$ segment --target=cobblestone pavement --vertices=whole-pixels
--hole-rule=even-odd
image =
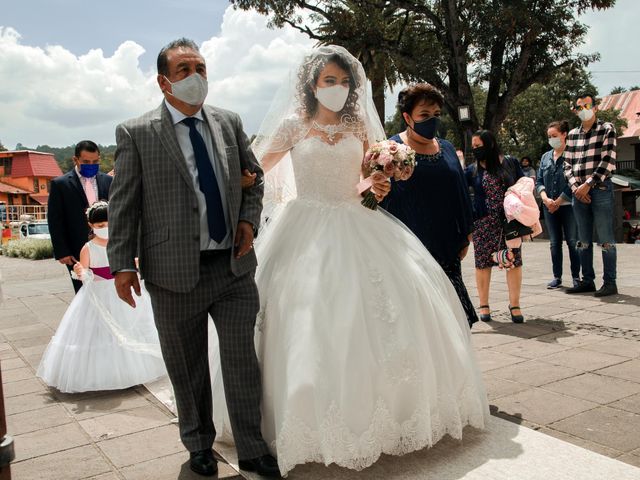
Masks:
[[[563,291],[549,291],[544,287],[551,276],[548,242],[538,241],[525,245],[523,291],[521,304],[527,322],[521,326],[510,323],[508,301],[504,272],[494,271],[490,299],[494,322],[474,325],[473,337],[494,414],[596,452],[640,467],[640,246],[618,245],[618,296],[597,299],[590,295],[569,296]],[[192,474],[171,413],[141,386],[121,391],[66,395],[46,387],[34,376],[40,357],[73,295],[65,268],[51,260],[38,262],[0,257],[0,269],[4,277],[5,304],[0,308],[0,357],[8,430],[15,440],[16,459],[12,466],[13,479],[158,479],[183,479],[203,478]],[[476,303],[472,251],[463,266],[470,294]],[[221,464],[219,478],[240,477],[229,467]],[[596,251],[596,271],[602,273],[601,259]]]

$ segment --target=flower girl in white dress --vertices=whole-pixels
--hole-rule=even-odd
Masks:
[[[75,392],[120,389],[144,383],[166,375],[149,296],[144,289],[135,309],[120,300],[116,292],[106,253],[108,238],[108,203],[100,201],[93,204],[87,211],[88,222],[94,233],[94,238],[87,242],[81,251],[80,260],[74,267],[74,274],[83,282],[83,286],[74,298],[62,319],[42,358],[37,373],[47,384],[63,392]]]

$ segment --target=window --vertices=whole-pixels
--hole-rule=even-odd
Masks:
[[[11,175],[12,159],[12,157],[8,157],[4,158],[0,158],[0,167],[4,167],[4,175],[6,176]]]
[[[33,181],[33,189],[35,193],[38,193],[39,191],[39,180],[38,178],[34,178]]]

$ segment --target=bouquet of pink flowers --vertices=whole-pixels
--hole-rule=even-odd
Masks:
[[[408,146],[392,140],[385,140],[374,144],[368,149],[364,157],[362,167],[363,173],[366,178],[358,185],[360,193],[371,187],[374,181],[381,181],[393,177],[396,181],[401,180],[406,180],[411,177],[415,167],[415,151]],[[377,201],[374,194],[369,190],[362,201],[362,205],[373,210],[377,209]]]

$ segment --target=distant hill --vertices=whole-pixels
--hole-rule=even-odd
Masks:
[[[16,146],[16,150],[30,150],[48,153],[52,153],[63,172],[65,172],[72,168],[73,162],[72,158],[75,152],[75,144],[64,147],[51,147],[47,145],[39,145],[35,148],[22,145],[19,142]],[[101,171],[108,172],[113,168],[113,160],[116,148],[116,145],[99,145],[101,156]]]

